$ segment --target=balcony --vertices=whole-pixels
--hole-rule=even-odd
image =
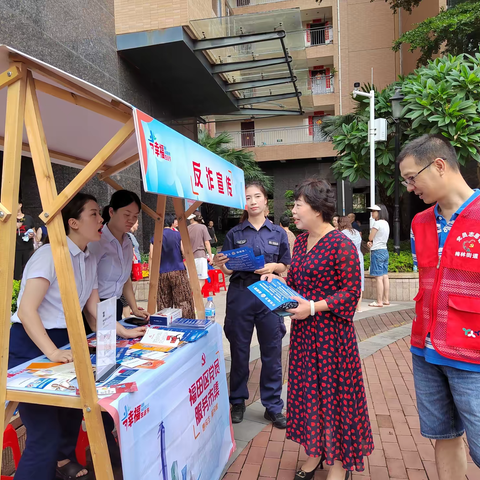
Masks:
[[[229,6],[232,8],[247,7],[251,6],[262,5],[272,3],[277,3],[286,0],[228,0]]]
[[[335,93],[334,86],[334,75],[322,75],[311,79],[312,95],[323,95],[333,93]]]
[[[313,26],[304,29],[305,33],[306,45],[308,47],[313,47],[318,46],[329,45],[333,43],[333,26],[329,25],[327,26],[319,26],[317,27]]]
[[[254,152],[258,162],[267,161],[330,157],[335,155],[332,145],[328,138],[321,132],[318,126],[314,125],[305,125],[305,126],[270,129],[261,129],[237,131],[232,131],[228,132],[233,137],[232,146],[235,148],[245,148]]]

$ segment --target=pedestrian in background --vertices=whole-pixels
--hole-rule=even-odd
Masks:
[[[338,214],[333,215],[333,216],[331,221],[333,226],[337,231],[338,229],[338,221],[340,217]]]
[[[372,217],[374,220],[369,237],[368,246],[371,252],[370,275],[376,277],[376,284],[377,300],[369,304],[369,306],[376,307],[381,307],[390,305],[389,298],[389,279],[388,275],[389,255],[387,244],[390,233],[390,227],[388,221],[388,212],[384,204],[379,204],[369,208],[372,212]]]
[[[216,247],[218,242],[216,235],[214,225],[214,223],[211,219],[208,223],[208,225],[207,229],[211,239],[210,241],[211,247]]]
[[[284,229],[287,234],[288,244],[289,242],[290,253],[291,257],[293,255],[293,251],[294,245],[296,238],[294,234],[289,228],[290,222],[291,222],[291,218],[287,215],[282,215],[280,218],[280,226]],[[284,272],[279,275],[285,278],[286,278],[288,274],[288,270],[289,268]]]
[[[362,239],[361,235],[358,230],[354,229],[352,224],[350,215],[339,218],[339,230],[351,240],[354,244],[357,250],[358,255],[360,264],[361,276],[361,288],[360,297],[356,309],[357,312],[361,312],[361,305],[362,297],[364,289],[364,259],[362,251],[361,252]]]
[[[467,463],[463,435],[465,431],[472,461],[480,468],[480,322],[480,191],[471,189],[462,176],[454,147],[443,137],[425,135],[407,144],[398,157],[401,175],[408,192],[413,192],[427,204],[436,204],[416,215],[412,223],[412,251],[419,274],[419,291],[416,297],[416,317],[412,323],[411,346],[415,387],[421,434],[426,438],[434,439],[436,467],[439,480],[464,480],[467,473]],[[479,475],[468,469],[468,476]]]
[[[192,292],[183,260],[183,247],[180,233],[174,230],[175,216],[171,214],[165,214],[160,269],[157,299],[157,311],[167,308],[182,308],[182,317],[191,319],[195,318],[195,312]],[[154,238],[152,235],[150,249],[150,262],[152,258]]]
[[[22,201],[19,200],[17,215],[17,228],[16,245],[14,269],[14,280],[21,280],[25,266],[30,258],[34,251],[34,240],[35,232],[34,221],[32,217],[23,213],[22,208]]]
[[[359,221],[357,220],[356,219],[356,215],[353,213],[351,213],[346,216],[349,218],[349,219],[353,228],[358,231],[361,232],[361,225]]]
[[[208,276],[208,262],[211,262],[213,258],[210,243],[210,236],[199,211],[196,211],[187,218],[191,224],[187,226],[190,239],[195,262],[198,278],[200,285],[200,289],[202,289]]]

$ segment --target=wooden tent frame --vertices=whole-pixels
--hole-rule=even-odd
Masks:
[[[107,162],[131,136],[135,130],[131,107],[114,100],[109,101],[68,79],[23,56],[10,53],[10,68],[0,75],[0,89],[7,88],[5,136],[0,142],[4,148],[3,172],[0,201],[0,249],[6,261],[0,263],[0,356],[0,405],[9,400],[4,416],[0,418],[0,432],[5,430],[19,402],[83,409],[96,477],[105,480],[114,480],[103,425],[78,296],[72,293],[71,286],[74,282],[74,274],[60,210],[100,171],[99,178],[117,190],[123,188],[109,177],[140,160],[137,154],[112,167],[105,166]],[[18,206],[22,151],[30,151],[32,158],[43,210],[40,217],[47,225],[71,346],[80,395],[73,397],[36,392],[7,390],[11,305],[16,237],[16,214]],[[40,114],[37,90],[123,123],[122,127],[89,162],[70,155],[49,151]],[[155,221],[154,245],[151,263],[148,311],[156,312],[156,305],[163,236],[166,196],[158,195],[156,211],[143,204],[141,209]],[[198,316],[204,317],[205,311],[187,227],[187,217],[202,204],[196,201],[186,212],[183,199],[174,197],[173,201],[185,252],[186,263]],[[57,193],[52,167],[51,156],[83,168],[62,192]],[[33,71],[66,88],[65,89],[33,78]],[[23,125],[28,135],[28,145],[22,143]],[[0,436],[0,451],[3,447],[3,432]]]

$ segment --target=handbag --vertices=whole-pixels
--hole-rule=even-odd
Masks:
[[[361,251],[363,255],[370,253],[370,249],[366,241],[362,240],[361,247]]]

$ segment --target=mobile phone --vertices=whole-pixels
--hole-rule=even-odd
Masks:
[[[142,318],[133,316],[131,317],[125,318],[124,321],[125,323],[137,326],[143,326],[148,324],[148,320],[147,320],[144,318]]]

